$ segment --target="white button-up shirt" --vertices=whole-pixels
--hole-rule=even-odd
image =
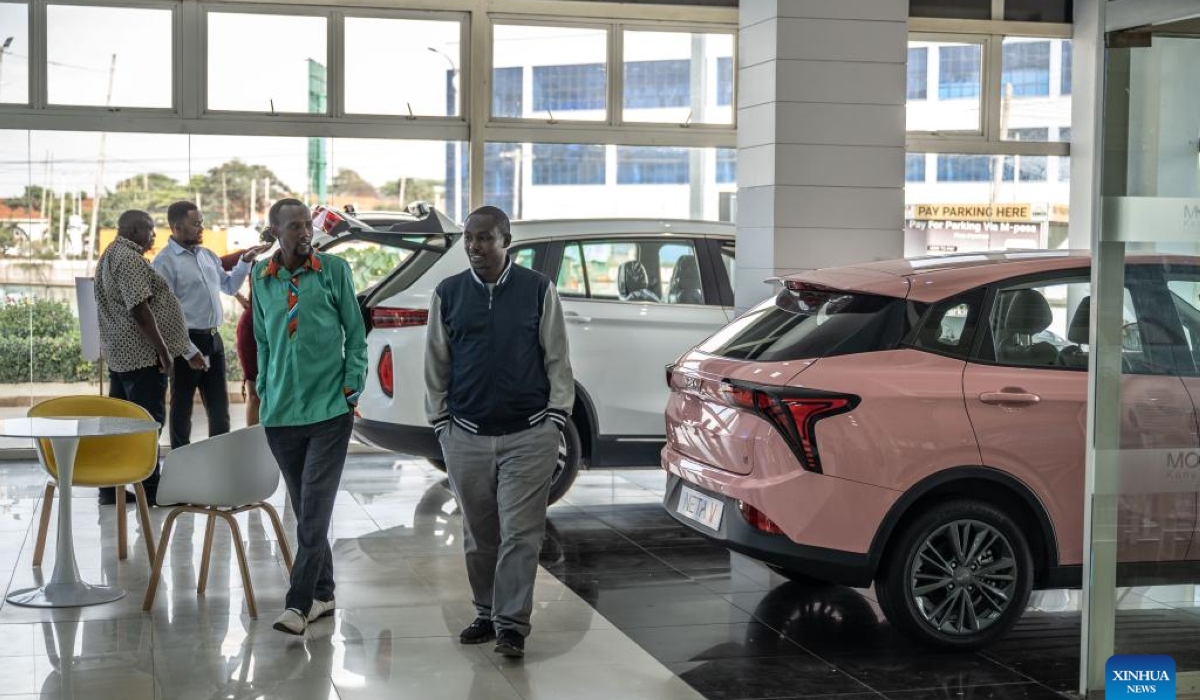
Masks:
[[[172,238],[166,247],[155,258],[153,266],[165,279],[182,306],[188,329],[207,329],[219,327],[223,321],[223,309],[220,298],[220,292],[230,295],[236,294],[243,284],[253,265],[240,259],[231,272],[226,272],[216,254],[200,245],[190,249],[180,245]]]

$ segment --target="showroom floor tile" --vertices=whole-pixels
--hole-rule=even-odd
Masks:
[[[534,596],[533,633],[524,661],[506,660],[483,647],[457,645],[456,633],[474,617],[462,562],[460,516],[442,475],[423,462],[380,455],[354,455],[348,462],[332,528],[340,610],[296,639],[269,628],[287,590],[279,544],[256,516],[241,516],[261,618],[250,620],[228,533],[218,528],[209,589],[203,598],[195,593],[204,525],[181,517],[152,614],[140,612],[149,570],[137,523],[131,516],[130,559],[116,560],[113,509],[98,507],[89,489],[75,492],[76,553],[85,579],[118,583],[130,591],[124,599],[107,605],[51,611],[0,605],[0,698],[275,699],[317,700],[393,698],[519,700],[637,699],[810,700],[1053,700],[1076,688],[1078,672],[1079,598],[1077,591],[1036,592],[1024,619],[1007,639],[982,653],[949,655],[915,649],[883,620],[871,591],[789,582],[755,562],[712,545],[668,517],[659,504],[665,480],[656,468],[583,472],[565,499],[551,509]],[[1128,589],[1121,600],[1118,646],[1176,654],[1181,666],[1200,667],[1200,600],[1193,586]],[[40,572],[29,564],[43,478],[35,464],[0,464],[0,569],[9,590],[40,583],[54,564],[51,550]],[[276,493],[289,533],[295,524]],[[152,515],[159,528],[167,512],[157,508]]]

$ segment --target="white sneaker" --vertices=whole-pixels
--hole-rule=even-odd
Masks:
[[[307,622],[304,616],[299,610],[292,608],[287,608],[276,620],[273,625],[273,629],[286,633],[294,635],[303,635],[307,626]]]
[[[336,604],[334,598],[327,601],[322,601],[314,599],[307,617],[307,622],[312,623],[320,618],[333,615],[336,608]]]

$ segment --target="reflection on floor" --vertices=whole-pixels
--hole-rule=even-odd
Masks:
[[[786,582],[750,560],[706,544],[670,519],[658,504],[664,479],[658,470],[595,471],[583,474],[563,502],[553,506],[535,596],[534,632],[525,662],[507,662],[485,648],[458,646],[454,635],[473,617],[461,556],[461,530],[456,506],[439,473],[419,461],[361,454],[348,463],[333,525],[339,608],[336,617],[313,625],[304,639],[285,636],[269,628],[286,590],[279,545],[256,515],[241,516],[261,618],[249,619],[228,533],[219,527],[208,592],[195,595],[204,525],[182,517],[155,608],[149,616],[139,611],[149,571],[135,519],[131,517],[130,559],[117,563],[114,509],[100,509],[89,490],[76,490],[76,554],[85,580],[122,584],[130,594],[116,604],[52,611],[0,605],[0,698],[170,699],[249,698],[384,698],[533,700],[699,698],[726,700],[842,696],[840,700],[1061,698],[1077,681],[1079,620],[1077,593],[1057,591],[1036,594],[1031,611],[1009,640],[985,653],[946,656],[912,647],[883,623],[870,591]],[[1200,604],[1191,587],[1130,590],[1122,601],[1120,644],[1140,653],[1159,651],[1175,655],[1181,669],[1200,669]],[[0,465],[0,572],[7,572],[7,591],[40,583],[30,561],[43,478],[35,465]],[[51,546],[40,574],[48,577],[54,562]],[[274,501],[294,528],[279,493]],[[167,513],[153,513],[159,527]]]
[[[677,524],[659,505],[665,476],[658,470],[621,471],[582,475],[567,497],[571,507],[557,506],[552,517],[552,539],[543,550],[543,565],[630,637],[706,697],[715,700],[841,696],[886,697],[902,700],[989,698],[1061,698],[1079,687],[1080,592],[1059,590],[1034,592],[1026,615],[1006,640],[980,654],[945,654],[919,648],[899,636],[882,617],[872,591],[790,582],[751,560],[713,545]],[[1119,602],[1116,652],[1174,655],[1180,671],[1200,671],[1200,587],[1187,585],[1122,590]]]

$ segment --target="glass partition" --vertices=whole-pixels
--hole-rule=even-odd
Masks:
[[[183,198],[199,204],[205,223],[203,245],[221,256],[258,244],[271,203],[285,196],[357,209],[359,213],[382,212],[374,218],[385,220],[419,200],[446,212],[448,186],[445,153],[466,150],[462,142],[364,139],[0,130],[0,312],[0,417],[20,417],[35,403],[59,395],[108,393],[107,371],[86,356],[78,318],[76,278],[94,276],[97,257],[117,238],[117,219],[125,209],[147,210],[155,220],[157,237],[150,259],[168,244],[167,206]],[[335,250],[350,262],[360,291],[389,273],[407,253],[364,242]],[[237,320],[245,310],[238,298],[223,295],[225,322],[221,329],[229,357],[227,368],[234,426],[244,419],[238,399],[242,371],[234,353]],[[30,442],[0,438],[0,449],[30,448]],[[470,179],[465,169],[457,175],[458,186],[465,188]],[[197,409],[193,420],[203,421],[205,412]]]
[[[1179,697],[1200,696],[1200,594],[1200,438],[1196,413],[1200,400],[1200,167],[1197,156],[1195,126],[1200,117],[1200,98],[1196,97],[1194,67],[1200,59],[1200,40],[1191,35],[1157,35],[1133,42],[1113,41],[1107,55],[1101,231],[1093,244],[1090,419],[1085,509],[1088,552],[1084,564],[1086,597],[1084,665],[1089,693],[1100,691],[1109,677],[1103,666],[1112,655],[1166,655],[1174,658]],[[1132,301],[1123,292],[1134,289]]]

